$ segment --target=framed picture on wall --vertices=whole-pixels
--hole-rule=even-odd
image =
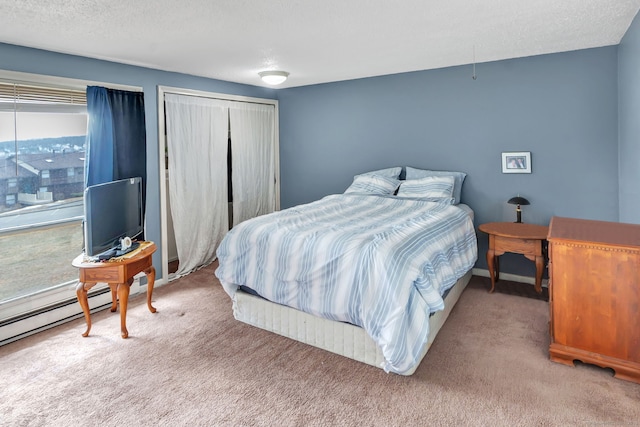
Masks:
[[[502,173],[531,173],[531,152],[502,152]]]

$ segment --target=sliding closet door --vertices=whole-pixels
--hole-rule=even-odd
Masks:
[[[228,229],[227,198],[227,166],[228,114],[223,102],[207,98],[167,93],[165,97],[165,106],[168,156],[169,192],[179,264],[175,277],[179,277],[188,273],[215,260],[215,251]]]
[[[257,216],[273,212],[276,207],[276,191],[275,109],[274,105],[235,102],[230,104],[230,125],[232,160],[233,214],[233,225]]]

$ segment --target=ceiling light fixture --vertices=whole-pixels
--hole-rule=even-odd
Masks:
[[[278,85],[282,83],[286,80],[289,75],[289,73],[285,71],[277,71],[273,70],[271,71],[263,71],[258,73],[263,81],[268,84],[273,85]]]

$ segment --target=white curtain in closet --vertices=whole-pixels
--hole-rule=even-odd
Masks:
[[[223,101],[200,97],[165,93],[165,107],[167,134],[169,185],[169,192],[179,264],[175,277],[180,277],[214,261],[216,256],[215,252],[228,229],[227,147],[228,141],[228,114]]]
[[[233,226],[243,221],[261,215],[273,212],[276,206],[275,157],[275,107],[270,105],[240,102],[229,103],[232,162],[233,214]]]

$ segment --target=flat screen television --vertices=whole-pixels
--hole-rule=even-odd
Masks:
[[[120,250],[120,239],[127,237],[134,239],[143,233],[144,224],[142,200],[142,181],[141,177],[136,177],[99,184],[87,187],[84,192],[84,243],[86,256],[99,256],[111,251],[110,257],[116,255],[113,250]]]

